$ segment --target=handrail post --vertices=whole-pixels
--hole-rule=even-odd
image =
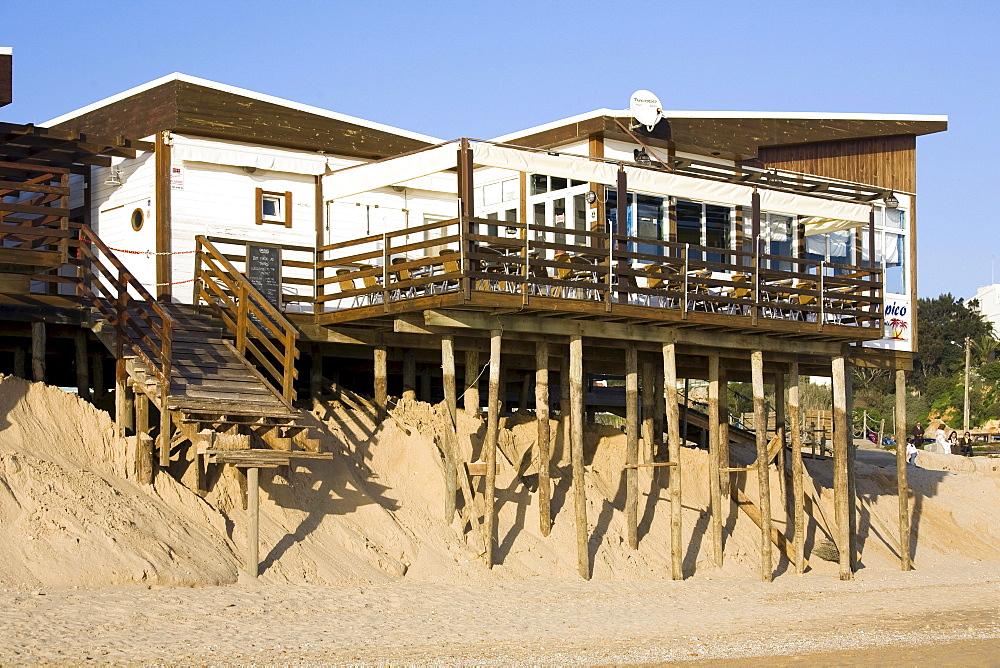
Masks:
[[[201,275],[202,255],[203,251],[202,236],[198,235],[196,238],[196,247],[194,256],[194,271],[193,273],[194,279],[192,283],[192,303],[196,309],[200,311],[199,286],[202,280]]]
[[[825,261],[820,261],[819,270],[819,277],[820,309],[818,324],[818,331],[822,331],[825,318],[825,306],[826,298],[824,278],[825,276]]]
[[[754,303],[752,309],[752,325],[757,326],[760,311],[761,295],[760,270],[760,245],[755,243],[755,253],[753,258],[754,284]]]
[[[684,285],[682,311],[682,317],[686,320],[688,311],[689,293],[689,248],[690,244],[686,242],[684,248]]]
[[[606,278],[607,290],[605,297],[606,307],[607,312],[612,312],[612,292],[614,284],[614,255],[615,241],[613,237],[613,233],[609,230],[608,257],[608,270]],[[628,297],[626,294],[626,303],[628,303]]]
[[[522,294],[522,305],[527,305],[528,303],[530,272],[530,221],[524,220],[525,226],[522,232],[524,236],[523,257],[524,261],[523,274],[524,281],[521,288]]]
[[[388,263],[389,265],[389,255],[388,250],[389,238],[384,230],[383,235],[383,251],[382,255],[383,277],[382,283],[383,289],[383,312],[389,313],[389,299],[390,293],[388,288],[389,278]]]
[[[248,301],[246,285],[241,282],[239,286],[237,310],[237,320],[236,343],[237,349],[241,355],[245,353],[246,349],[248,322]]]

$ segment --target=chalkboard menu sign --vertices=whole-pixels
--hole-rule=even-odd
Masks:
[[[247,276],[249,281],[264,297],[271,304],[280,311],[281,307],[281,248],[274,246],[247,244]]]

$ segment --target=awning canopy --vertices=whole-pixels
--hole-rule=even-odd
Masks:
[[[339,199],[456,167],[457,141],[409,155],[336,171],[324,178],[325,196],[329,199]],[[617,182],[619,165],[584,158],[579,156],[557,155],[474,142],[472,146],[473,160],[476,165],[612,185]],[[639,192],[749,208],[754,190],[752,186],[689,176],[624,165],[629,190]],[[763,211],[796,215],[805,218],[807,236],[856,227],[869,223],[871,205],[758,188]]]

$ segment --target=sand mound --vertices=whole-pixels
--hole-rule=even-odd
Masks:
[[[497,567],[487,572],[480,558],[484,545],[478,519],[482,509],[461,507],[453,522],[444,521],[444,467],[440,453],[447,424],[444,406],[401,401],[382,422],[359,400],[315,405],[317,434],[335,459],[261,472],[261,572],[265,581],[303,583],[381,582],[401,577],[429,580],[471,579],[518,580],[538,575],[569,579],[578,578],[572,490],[564,424],[551,421],[552,535],[543,537],[539,528],[536,467],[532,456],[537,428],[533,418],[516,415],[502,419],[497,481]],[[0,587],[29,587],[128,583],[205,584],[237,581],[246,538],[245,477],[235,469],[223,468],[204,499],[167,475],[157,475],[155,486],[141,486],[128,476],[132,439],[116,439],[110,417],[70,393],[11,377],[1,377],[0,386]],[[625,546],[624,434],[616,428],[588,424],[585,453],[591,561],[594,579],[661,579],[669,577],[670,535],[666,469],[639,469],[639,550]],[[1000,477],[991,472],[924,469],[911,472],[917,563],[998,558],[1000,539],[986,511],[998,497]],[[896,506],[894,470],[858,464],[858,490],[863,499],[859,519],[864,567],[895,568],[894,533]],[[710,542],[704,539],[709,526],[708,454],[702,450],[683,448],[682,457],[685,573],[714,573]],[[758,567],[759,529],[733,506],[726,515],[726,572],[753,577]],[[833,512],[829,462],[809,460],[807,485],[817,517],[806,548],[831,534]],[[465,461],[481,460],[484,421],[459,411],[457,448]],[[786,530],[779,475],[771,472],[772,506],[777,529]],[[757,502],[756,477],[735,479],[751,500]],[[751,462],[754,453],[733,447],[734,461]],[[836,565],[813,558],[811,568],[835,572]],[[483,478],[472,478],[481,497]]]

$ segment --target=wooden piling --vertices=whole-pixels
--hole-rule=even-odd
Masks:
[[[652,463],[659,452],[663,437],[664,431],[664,424],[665,406],[663,373],[662,364],[658,363],[653,363],[653,385],[652,389],[653,397],[653,443],[651,447],[651,458],[648,463]]]
[[[125,415],[126,409],[126,392],[127,378],[126,361],[124,356],[120,356],[116,359],[115,368],[115,412],[114,419],[116,436],[120,438],[124,438],[126,429]]]
[[[454,347],[454,336],[445,334],[441,339],[443,387],[446,405],[448,409],[452,429],[457,435],[457,404],[456,371]],[[443,440],[442,445],[445,450],[445,476],[446,488],[445,511],[445,520],[450,523],[454,519],[458,481],[458,475],[456,459],[456,455],[452,447],[458,440],[448,438]]]
[[[76,384],[77,382],[78,396],[89,401],[91,396],[89,377],[88,347],[86,334],[83,329],[79,329],[74,332]]]
[[[374,395],[375,403],[381,415],[384,414],[387,408],[387,348],[383,345],[379,345],[374,348]]]
[[[587,522],[586,494],[584,464],[584,399],[583,376],[583,341],[581,335],[575,334],[570,336],[570,384],[572,427],[571,455],[572,459],[572,485],[574,489],[574,500],[578,558],[578,570],[581,577],[590,580],[589,539],[589,530]]]
[[[416,400],[416,368],[415,351],[411,349],[404,350],[403,361],[403,385],[402,398],[406,400]]]
[[[135,472],[137,484],[151,485],[153,481],[153,442],[148,433],[141,432],[137,432],[136,437],[136,463]]]
[[[846,385],[846,360],[841,356],[833,357],[832,368],[833,400],[833,420],[834,492],[835,518],[837,526],[836,544],[839,552],[840,572],[840,580],[853,580],[853,573],[851,567],[851,550],[849,510],[850,502],[847,471],[848,467],[848,453],[851,435],[848,431]]]
[[[720,357],[719,365],[719,463],[721,468],[727,468],[731,466],[730,456],[729,427],[729,421],[730,417],[728,393],[728,374],[724,358]],[[725,501],[731,497],[731,475],[726,471],[720,475],[720,489],[723,502],[723,508],[725,508]]]
[[[774,405],[775,415],[775,435],[779,440],[780,446],[778,451],[776,464],[779,474],[777,479],[781,498],[786,499],[786,453],[787,441],[786,418],[785,379],[784,374],[778,373],[774,375],[774,391],[775,401]]]
[[[759,501],[761,516],[761,576],[763,581],[771,581],[773,577],[773,567],[771,543],[772,520],[770,502],[769,473],[769,465],[767,453],[767,416],[764,391],[763,352],[755,349],[751,354],[751,367],[754,407],[754,424],[756,439],[756,451],[757,455],[756,466],[758,475]]]
[[[548,536],[551,530],[551,484],[549,472],[551,455],[550,450],[549,371],[549,345],[547,341],[537,341],[536,346],[536,366],[535,397],[537,428],[536,462],[538,474],[538,485],[540,530],[543,536]]]
[[[637,349],[635,342],[629,342],[626,347],[625,371],[626,393],[626,441],[625,464],[626,502],[625,506],[626,526],[626,538],[628,546],[633,549],[638,549],[637,525],[638,521],[638,472],[639,424],[638,374]]]
[[[480,403],[478,384],[480,372],[479,359],[479,350],[470,350],[465,352],[465,379],[464,402],[464,410],[471,415],[478,416]]]
[[[655,440],[654,436],[655,428],[655,401],[656,385],[654,371],[654,366],[648,361],[644,361],[641,367],[641,434],[643,455],[642,459],[644,463],[652,463],[655,450]]]
[[[901,570],[907,571],[911,570],[910,555],[910,546],[909,495],[906,447],[907,430],[906,425],[906,383],[905,370],[897,368],[895,374],[896,399],[895,404],[895,426],[897,477],[897,491],[899,503],[898,528]]]
[[[96,401],[102,399],[106,393],[106,389],[104,380],[104,358],[102,354],[97,354],[93,359],[93,399]]]
[[[676,365],[676,343],[667,343],[662,346],[663,357],[665,400],[669,457],[674,466],[670,467],[669,478],[669,492],[671,503],[671,564],[672,578],[676,580],[683,579],[682,529],[681,481],[679,414]]]
[[[135,416],[135,428],[136,434],[149,433],[149,400],[147,396],[141,392],[135,392],[134,408]]]
[[[160,429],[158,445],[159,447],[159,466],[161,470],[166,470],[170,464],[170,458],[172,433],[172,421],[170,412],[166,407],[166,396],[161,399],[160,416]]]
[[[26,352],[24,348],[20,346],[14,349],[14,375],[26,380],[28,377],[27,373]]]
[[[560,413],[564,452],[569,453],[572,436],[572,432],[573,414],[571,408],[569,375],[570,371],[569,357],[561,356],[559,361],[560,393]]]
[[[723,533],[722,500],[720,486],[720,416],[719,404],[720,400],[719,359],[718,354],[709,354],[708,359],[708,374],[709,378],[708,395],[708,405],[709,482],[712,543],[714,560],[717,567],[723,567]]]
[[[250,466],[247,470],[247,515],[248,519],[247,536],[247,559],[246,568],[255,579],[259,574],[259,468]]]
[[[32,371],[33,380],[36,382],[45,382],[45,377],[46,332],[46,324],[43,322],[33,322],[31,326]]]
[[[853,368],[848,363],[845,367],[845,403],[846,431],[848,439],[847,454],[848,519],[848,539],[850,563],[850,568],[852,573],[857,570],[858,557],[857,540],[857,508],[859,500],[856,491],[855,467],[856,451],[853,435]]]
[[[796,359],[789,364],[788,404],[789,420],[792,426],[790,435],[792,466],[793,526],[793,560],[797,574],[803,573],[805,565],[804,552],[806,521],[804,503],[802,440],[801,430],[799,426],[801,420],[799,384],[799,364]]]
[[[500,396],[501,334],[500,329],[490,331],[489,389],[488,398],[488,414],[486,438],[484,446],[487,469],[486,476],[484,532],[485,558],[487,566],[491,568],[493,564],[493,556],[495,525],[496,521],[495,514],[496,463],[499,422]]]

